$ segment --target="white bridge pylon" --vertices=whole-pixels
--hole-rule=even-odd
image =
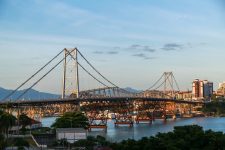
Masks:
[[[151,87],[144,91],[140,93],[139,92],[139,96],[147,97],[162,98],[173,98],[173,100],[176,96],[176,93],[180,91],[179,86],[173,74],[173,72],[164,72],[161,76]]]
[[[76,98],[79,98],[79,81],[78,66],[78,62],[77,58],[78,50],[76,48],[72,49],[66,49],[65,47],[64,52],[64,54],[63,77],[62,97],[63,100],[66,96],[70,96],[72,94],[76,96]]]

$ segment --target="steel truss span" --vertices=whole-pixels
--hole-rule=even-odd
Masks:
[[[201,102],[182,101],[170,99],[165,99],[133,97],[119,97],[117,98],[97,98],[67,99],[59,100],[59,99],[44,101],[29,101],[5,103],[0,104],[3,109],[10,113],[13,113],[17,115],[24,113],[34,119],[38,120],[43,117],[50,116],[60,116],[66,112],[82,111],[88,117],[90,126],[89,127],[89,131],[96,128],[100,128],[107,131],[107,119],[114,119],[115,127],[122,125],[126,125],[132,127],[134,123],[147,123],[151,124],[155,119],[161,119],[165,120],[169,118],[184,117],[191,117],[193,111],[196,111],[197,108],[202,107],[203,103]]]

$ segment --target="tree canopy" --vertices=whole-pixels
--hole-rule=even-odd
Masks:
[[[79,112],[69,112],[65,113],[62,117],[56,119],[55,123],[52,124],[52,127],[55,128],[88,128],[88,119],[83,113]]]
[[[210,103],[206,103],[204,107],[202,109],[203,112],[207,114],[208,113],[212,113],[217,116],[225,116],[225,102],[223,101],[224,102],[214,101]]]
[[[28,125],[31,125],[32,121],[31,117],[30,119],[26,114],[21,114],[18,118],[20,126],[21,124],[23,129],[24,128]]]
[[[140,150],[138,149],[147,150],[178,150],[183,149],[181,150],[202,149],[208,150],[217,149],[224,149],[225,147],[225,135],[221,132],[215,132],[211,130],[204,131],[201,126],[193,125],[187,125],[189,126],[184,126],[174,127],[174,131],[173,132],[163,133],[159,133],[155,136],[147,137],[142,138],[142,139],[137,141],[129,139],[130,140],[125,140],[119,143],[114,143],[109,146],[113,149],[120,150]]]
[[[12,115],[1,110],[0,111],[0,149],[4,149],[4,148],[7,143],[8,135],[8,131],[10,128],[11,127],[14,125],[15,125],[16,121],[16,117]],[[6,135],[6,140],[4,136],[4,135]]]
[[[208,130],[204,131],[203,128],[197,125],[189,125],[185,126],[180,126],[174,127],[174,130],[170,132],[166,133],[158,133],[157,135],[149,137],[143,137],[142,139],[138,140],[129,139],[118,142],[113,143],[108,141],[103,137],[97,136],[96,138],[94,137],[88,137],[88,138],[84,140],[80,140],[71,145],[73,146],[80,147],[85,147],[85,149],[90,150],[91,150],[97,147],[101,147],[105,149],[120,150],[202,150],[200,149],[209,150],[220,150],[225,149],[225,135],[221,132],[215,132],[211,130]]]
[[[4,112],[0,112],[0,129],[1,131],[8,130],[11,126],[15,125],[16,121],[16,117],[8,113]]]

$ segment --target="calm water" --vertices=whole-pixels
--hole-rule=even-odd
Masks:
[[[108,140],[113,141],[119,141],[125,139],[131,138],[132,139],[139,139],[146,136],[149,136],[157,134],[159,132],[165,132],[172,131],[174,126],[175,126],[189,125],[196,124],[203,127],[205,129],[203,130],[211,129],[214,131],[223,131],[225,134],[225,117],[219,118],[220,117],[216,118],[190,118],[184,119],[168,120],[165,122],[162,120],[158,120],[154,121],[151,125],[147,124],[134,124],[134,125],[133,129],[132,127],[124,126],[114,127],[114,121],[109,119],[108,123],[108,127],[107,132],[105,132],[101,130],[96,130],[89,132],[88,131],[88,135],[100,135],[106,137]],[[56,118],[54,117],[51,117],[47,118],[43,118],[42,121],[43,126],[48,127],[54,122]]]

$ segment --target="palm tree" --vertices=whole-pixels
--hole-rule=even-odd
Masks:
[[[4,149],[5,141],[4,135],[1,133],[3,132],[3,128],[2,124],[1,117],[4,112],[1,110],[0,111],[0,149]]]
[[[2,133],[3,131],[5,135],[7,135],[6,137],[8,138],[8,133],[10,128],[14,125],[15,125],[16,121],[16,117],[8,113],[4,112],[1,114],[0,115],[0,128]]]
[[[32,121],[32,119],[27,116],[27,115],[23,113],[18,117],[19,123],[21,126],[22,124],[22,129],[25,129],[26,126],[31,125]]]

